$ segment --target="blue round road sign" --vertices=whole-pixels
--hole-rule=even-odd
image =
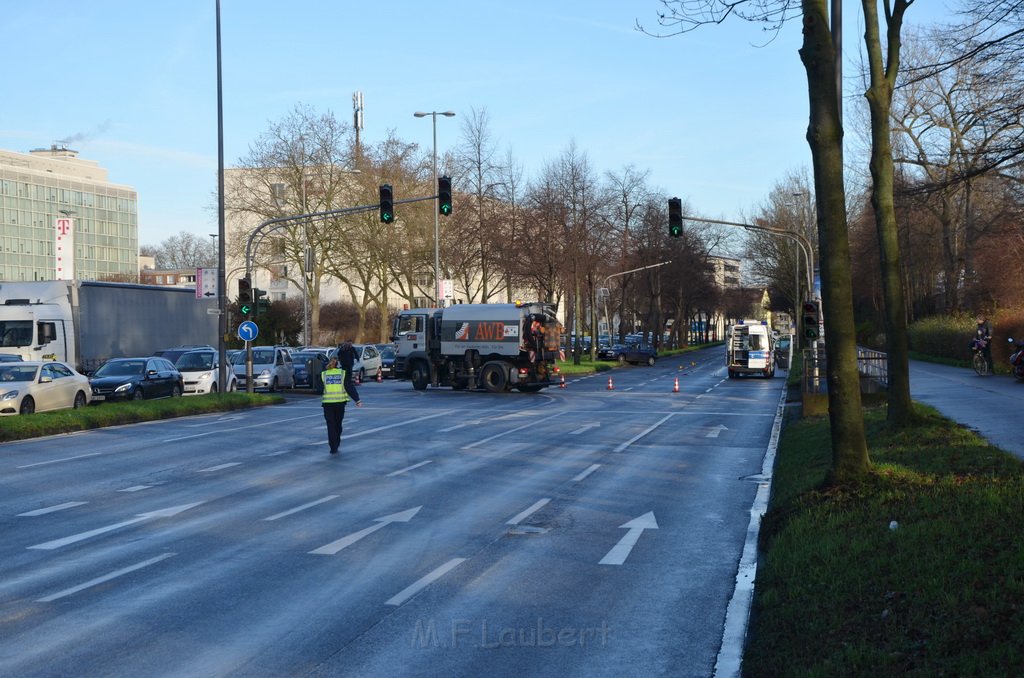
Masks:
[[[258,327],[253,321],[244,321],[238,326],[237,336],[244,341],[252,341],[257,337],[259,332]]]

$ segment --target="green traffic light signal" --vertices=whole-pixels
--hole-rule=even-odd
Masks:
[[[253,301],[251,284],[251,280],[246,277],[238,279],[238,296],[239,310],[243,315],[247,316],[251,315],[253,308],[252,301]]]
[[[388,184],[384,184],[379,187],[380,220],[382,223],[389,224],[393,222],[395,218],[392,187]]]
[[[448,216],[452,213],[452,199],[451,178],[444,176],[438,178],[438,210],[441,215]]]
[[[669,235],[672,237],[680,237],[683,231],[681,201],[679,198],[670,198],[668,202],[669,210]]]

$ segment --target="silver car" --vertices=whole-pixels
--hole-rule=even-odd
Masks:
[[[91,399],[91,390],[88,378],[64,363],[51,361],[12,361],[0,363],[0,415],[29,414],[65,408],[78,408],[87,405]]]
[[[284,347],[259,346],[252,349],[253,361],[252,370],[254,390],[263,389],[274,392],[282,388],[294,388],[294,368],[290,352]],[[237,380],[237,389],[242,390],[247,390],[246,374],[246,352],[242,351],[233,357],[232,362],[234,374]]]

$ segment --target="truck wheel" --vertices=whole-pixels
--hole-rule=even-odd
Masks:
[[[480,377],[480,381],[486,390],[493,393],[505,392],[507,385],[507,380],[505,368],[501,363],[487,363],[482,369]]]
[[[422,362],[418,362],[412,370],[411,377],[412,384],[415,390],[421,391],[426,389],[429,381],[429,375],[426,367]]]

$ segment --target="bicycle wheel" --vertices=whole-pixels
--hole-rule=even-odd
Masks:
[[[987,361],[982,353],[976,352],[973,357],[972,363],[974,369],[979,376],[987,376],[989,373],[989,369]]]

